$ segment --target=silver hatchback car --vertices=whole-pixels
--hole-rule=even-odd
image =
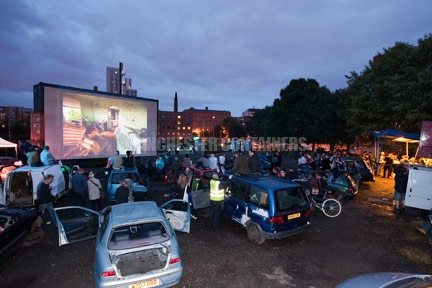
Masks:
[[[131,288],[146,287],[170,287],[175,285],[180,281],[183,271],[180,250],[174,230],[189,233],[190,225],[190,210],[188,202],[181,200],[174,199],[159,207],[152,201],[135,202],[116,205],[107,207],[100,213],[84,207],[74,206],[55,208],[55,212],[58,228],[60,246],[89,239],[96,238],[96,248],[94,264],[94,273],[95,287],[127,287]]]

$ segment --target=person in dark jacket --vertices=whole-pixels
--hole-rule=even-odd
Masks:
[[[88,187],[87,178],[85,174],[84,175],[85,170],[83,168],[79,168],[76,173],[72,176],[71,181],[73,191],[74,199],[74,204],[78,206],[85,206],[86,200],[88,197]]]
[[[123,158],[123,165],[125,170],[134,169],[136,165],[135,166],[135,161],[134,157],[132,153],[133,152],[129,150],[127,151],[126,152],[126,156],[127,157]]]
[[[233,168],[229,172],[234,174],[245,175],[249,175],[251,172],[248,165],[248,160],[246,156],[245,155],[241,155],[237,150],[234,154],[235,158]]]
[[[251,173],[252,174],[259,174],[261,171],[261,166],[258,155],[252,150],[249,150],[248,154],[249,154],[248,162],[248,166]]]
[[[49,185],[53,182],[54,176],[49,174],[50,175],[45,175],[43,180],[38,184],[37,189],[37,201],[42,217],[44,214],[45,210],[47,210],[51,220],[47,221],[46,224],[51,224],[51,221],[55,224],[55,220],[53,207],[53,203],[52,203],[54,198],[51,194],[51,189],[53,188]]]
[[[394,194],[395,204],[395,212],[398,213],[403,212],[405,209],[404,202],[405,204],[405,198],[408,180],[409,163],[408,160],[403,160],[394,170],[395,175],[394,180],[395,178],[395,187],[394,185],[395,190]]]
[[[121,184],[116,190],[115,199],[116,197],[116,204],[128,203],[129,197],[129,188],[127,183],[124,179],[123,181],[122,179]]]

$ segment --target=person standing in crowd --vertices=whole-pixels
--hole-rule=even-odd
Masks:
[[[192,160],[191,162],[190,156],[191,155],[187,154],[185,156],[184,154],[183,161],[183,166],[186,167],[190,167],[192,164]]]
[[[210,164],[210,162],[208,158],[208,156],[205,152],[202,156],[202,157],[197,160],[196,167],[201,169],[205,169],[209,168]]]
[[[155,163],[156,171],[156,179],[157,181],[161,181],[164,173],[164,169],[165,165],[164,161],[161,156],[158,156],[158,157]]]
[[[392,154],[388,154],[384,159],[383,176],[383,178],[390,178],[393,172],[393,156]]]
[[[44,146],[44,147],[40,154],[40,159],[43,164],[48,166],[51,165],[56,164],[56,160],[54,156],[49,150],[49,146]]]
[[[122,179],[121,184],[116,190],[115,196],[116,200],[116,204],[128,203],[129,197],[129,188],[127,183],[124,179],[123,181]]]
[[[310,186],[311,190],[311,194],[314,195],[318,195],[322,190],[320,178],[321,178],[321,174],[317,174],[315,171],[311,173]]]
[[[186,166],[185,171],[182,173],[180,173],[177,181],[176,192],[176,197],[179,199],[185,199],[184,191],[185,192],[187,193],[187,187],[190,185],[193,174],[190,168],[190,166]]]
[[[321,187],[321,190],[324,191],[328,192],[332,190],[330,189],[329,189],[327,181],[327,174],[324,172],[319,172],[318,175],[319,175],[319,179]]]
[[[101,197],[100,188],[101,190],[102,186],[99,179],[98,179],[94,177],[94,173],[91,171],[88,176],[87,182],[88,186],[88,191],[90,203],[93,210],[100,211],[102,210]]]
[[[355,181],[358,189],[360,188],[360,183],[362,178],[361,173],[361,168],[360,164],[358,160],[356,160],[350,164],[349,173]]]
[[[87,197],[88,189],[87,177],[85,176],[85,172],[83,168],[79,168],[76,173],[72,176],[71,180],[74,198],[74,204],[78,206],[85,206],[86,201]]]
[[[213,173],[212,178],[210,181],[210,197],[209,220],[209,227],[212,229],[219,229],[219,219],[222,213],[223,208],[223,204],[225,196],[225,188],[227,187],[227,183],[225,181],[221,181],[217,173]]]
[[[345,163],[342,159],[342,157],[333,157],[333,160],[331,168],[333,175],[332,182],[335,182],[338,176],[343,175],[346,173],[346,167]]]
[[[395,187],[394,185],[395,190],[394,194],[395,204],[395,212],[398,213],[404,212],[405,208],[405,198],[408,180],[409,163],[408,160],[403,160],[395,169]]]
[[[209,163],[209,168],[212,169],[218,169],[218,161],[214,154],[215,153],[211,153],[209,159],[208,157]]]
[[[331,161],[329,156],[325,154],[324,153],[322,160],[321,159],[321,164],[320,169],[324,171],[330,171],[331,169]]]
[[[224,154],[220,154],[219,157],[218,161],[220,165],[225,166],[225,164],[226,158]]]
[[[56,223],[55,220],[56,221],[54,216],[53,201],[54,197],[51,195],[51,191],[52,187],[49,185],[53,182],[54,176],[50,174],[44,176],[43,180],[38,184],[37,189],[37,204],[39,205],[39,209],[42,216],[44,215],[45,211],[46,210],[47,210],[51,221],[47,221],[46,224],[51,224],[51,222]]]
[[[300,153],[300,157],[298,159],[297,164],[299,168],[302,167],[302,166],[307,164],[307,159],[304,154],[305,153]]]

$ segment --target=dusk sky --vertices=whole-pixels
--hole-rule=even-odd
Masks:
[[[41,82],[87,89],[98,86],[100,91],[105,91],[106,67],[116,67],[123,61],[127,78],[132,78],[133,88],[138,90],[138,97],[159,99],[159,110],[172,111],[174,94],[178,93],[180,111],[193,107],[197,109],[226,110],[237,116],[249,108],[270,106],[292,79],[304,78],[316,79],[321,86],[326,86],[332,91],[346,87],[346,76],[352,71],[361,72],[374,55],[401,42],[417,45],[417,40],[432,32],[432,0],[360,0],[260,1],[256,0],[218,1],[193,0],[173,1],[160,0],[154,1],[125,0],[87,1],[51,0],[2,1],[0,12],[0,69],[0,106],[16,106],[33,108],[33,85]]]

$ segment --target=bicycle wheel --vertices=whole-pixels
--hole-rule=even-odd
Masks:
[[[341,213],[342,207],[340,203],[340,202],[335,199],[326,199],[322,204],[322,210],[325,215],[329,217],[335,217],[339,215]]]

